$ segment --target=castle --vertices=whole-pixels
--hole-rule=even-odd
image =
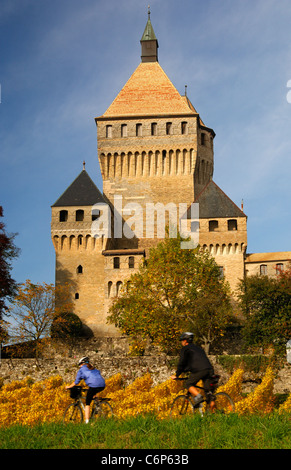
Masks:
[[[169,223],[169,206],[174,205],[190,208],[193,203],[199,204],[199,245],[208,250],[215,259],[232,290],[235,291],[238,281],[248,274],[256,273],[274,275],[285,267],[291,258],[291,252],[247,254],[247,215],[213,181],[214,156],[213,143],[216,133],[204,123],[185,92],[182,97],[165,73],[158,61],[158,42],[153,29],[149,13],[147,22],[141,41],[141,62],[110,106],[102,116],[95,118],[97,129],[98,155],[103,181],[103,194],[96,186],[86,171],[84,162],[82,171],[52,206],[51,234],[56,254],[56,284],[68,282],[72,287],[75,311],[85,325],[97,336],[113,336],[119,334],[113,326],[106,323],[109,308],[113,298],[119,295],[121,287],[147,256],[150,248],[163,238],[155,223],[148,229],[147,209],[151,207],[157,212],[164,209],[165,224]],[[104,223],[99,223],[107,209],[107,220],[112,231],[104,230]],[[186,223],[192,227],[193,221],[187,210]],[[93,232],[97,222],[98,228],[97,233]],[[182,214],[175,213],[174,217],[179,218]]]

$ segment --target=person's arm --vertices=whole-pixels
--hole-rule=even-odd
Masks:
[[[75,382],[70,383],[72,384],[66,386],[66,390],[67,389],[74,387],[76,385]]]
[[[71,385],[66,386],[66,390],[67,389],[71,388],[77,385],[81,380],[82,379],[81,374],[81,369],[79,369],[79,371],[77,373],[75,381],[70,384]]]
[[[176,374],[171,376],[172,379],[174,379],[178,378],[181,373],[183,372],[185,367],[187,363],[186,352],[185,350],[182,350],[181,353],[177,368],[176,373]]]

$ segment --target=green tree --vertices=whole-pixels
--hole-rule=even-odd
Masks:
[[[178,236],[177,238],[167,238],[151,249],[148,260],[140,267],[138,272],[130,277],[120,296],[113,303],[108,321],[115,324],[124,334],[142,339],[149,338],[167,351],[174,350],[178,347],[177,339],[181,331],[188,330],[194,332],[195,340],[203,345],[207,351],[211,342],[224,332],[229,323],[230,315],[230,295],[228,286],[220,274],[219,268],[209,253],[198,248],[194,249],[181,249],[182,238]]]
[[[280,273],[274,277],[256,275],[247,277],[240,283],[240,301],[245,318],[243,329],[243,335],[246,345],[251,348],[260,348],[264,349],[272,346],[276,352],[285,352],[286,343],[291,337],[291,267]]]
[[[18,257],[20,250],[15,246],[14,241],[16,234],[7,234],[6,232],[4,223],[0,221],[0,343],[7,337],[6,327],[4,319],[4,314],[7,314],[8,308],[6,301],[11,301],[17,292],[17,283],[11,276],[12,264],[12,260]],[[3,209],[0,205],[0,218],[3,218]]]

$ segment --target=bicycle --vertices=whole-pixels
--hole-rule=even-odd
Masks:
[[[212,375],[208,390],[204,390],[206,389],[195,384],[195,386],[204,392],[204,399],[198,404],[194,403],[194,398],[188,390],[186,394],[179,395],[173,400],[170,411],[170,417],[177,417],[186,415],[199,414],[202,416],[206,413],[212,412],[226,414],[235,411],[235,406],[233,401],[227,393],[223,392],[215,392],[216,387],[217,388],[220,376],[218,375]],[[178,378],[176,380],[185,380],[188,378]]]
[[[63,417],[63,423],[67,423],[71,422],[76,423],[82,423],[84,420],[85,405],[83,404],[84,398],[81,393],[89,389],[79,386],[75,386],[70,389],[70,397],[75,400],[73,403],[69,404],[65,410]],[[92,410],[90,416],[90,422],[94,421],[99,418],[108,418],[113,416],[113,411],[112,407],[109,402],[112,399],[108,398],[95,396],[92,402]]]

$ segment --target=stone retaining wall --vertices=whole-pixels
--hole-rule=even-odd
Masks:
[[[153,348],[147,350],[145,356],[137,357],[128,356],[128,342],[126,338],[95,338],[89,341],[81,342],[70,346],[58,343],[47,348],[42,359],[29,358],[23,359],[0,359],[0,381],[5,383],[30,377],[35,381],[43,380],[54,375],[60,375],[66,383],[71,383],[74,379],[78,369],[78,359],[85,355],[89,356],[90,360],[101,372],[105,379],[120,372],[126,385],[130,383],[136,378],[150,372],[154,385],[168,379],[175,370],[178,357],[162,354]],[[291,365],[286,362],[277,374],[274,386],[275,393],[291,393]],[[259,384],[262,374],[255,375],[245,373],[243,391],[250,391]],[[220,383],[226,383],[230,376],[217,361],[216,356],[209,356],[217,374],[221,376]]]

